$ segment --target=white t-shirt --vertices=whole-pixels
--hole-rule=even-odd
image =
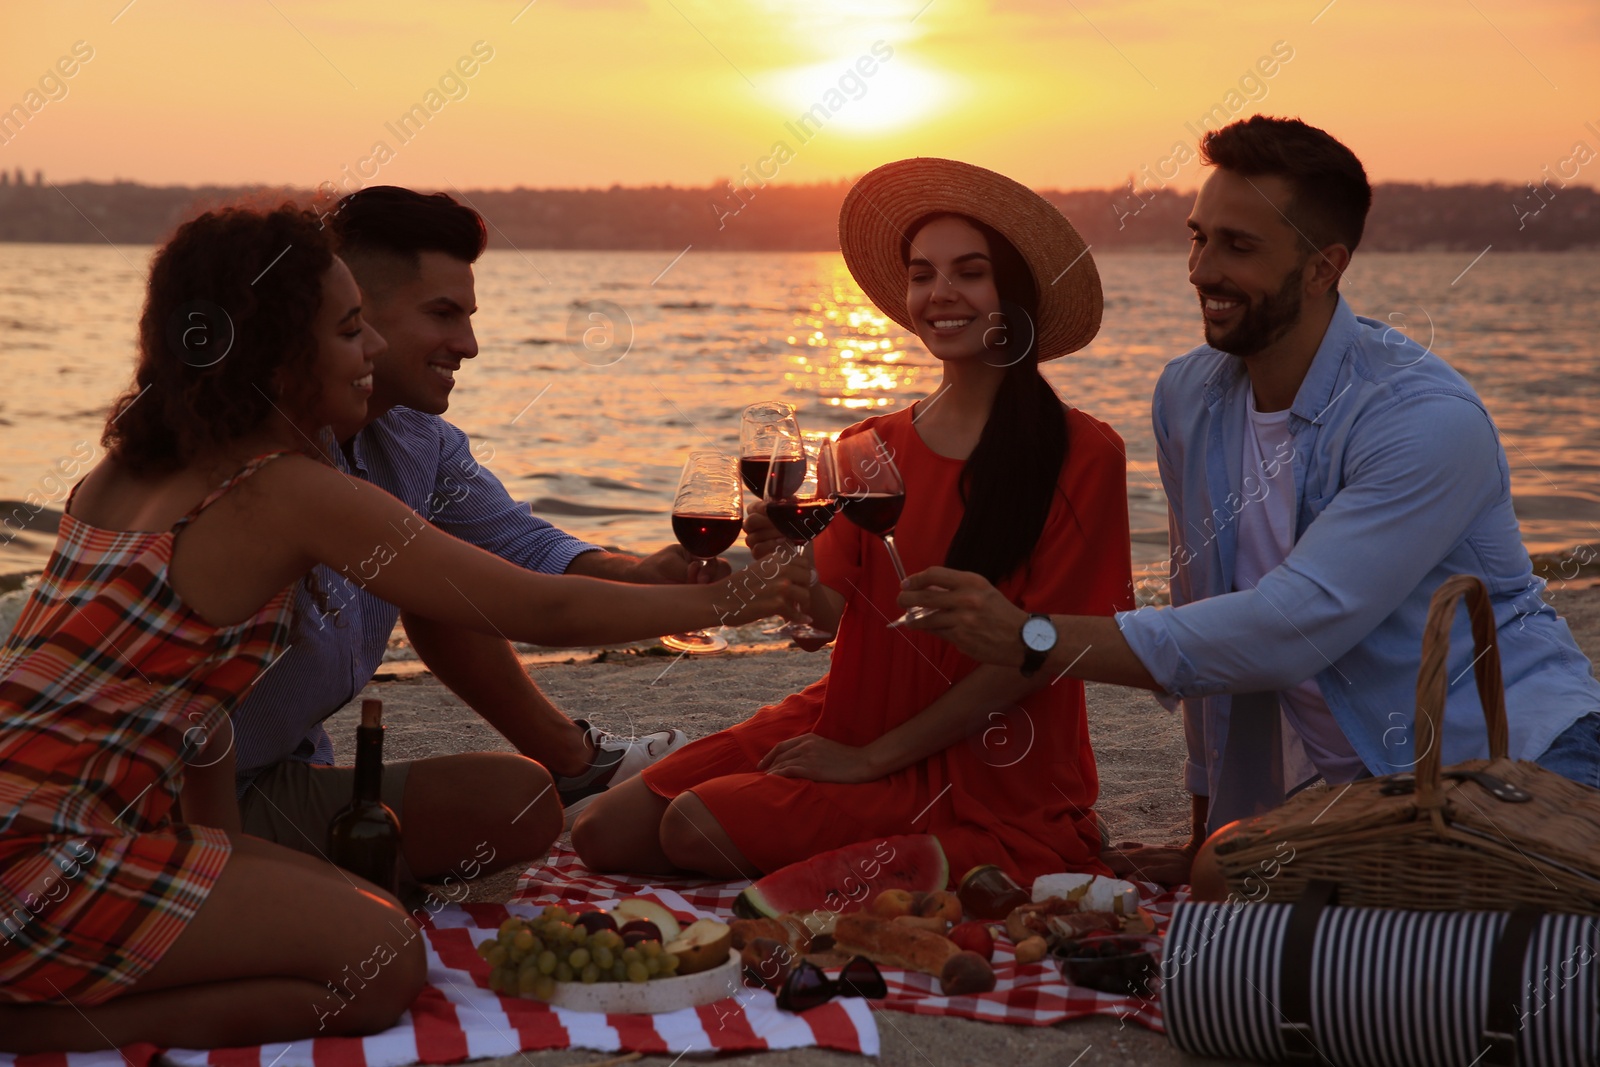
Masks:
[[[1266,413],[1257,411],[1252,390],[1250,394],[1247,429],[1243,444],[1241,495],[1245,501],[1238,515],[1234,589],[1252,589],[1287,557],[1295,541],[1295,486],[1293,480],[1293,443],[1289,425],[1290,410]],[[1314,676],[1278,695],[1289,725],[1298,734],[1310,759],[1328,782],[1338,784],[1350,781],[1365,770],[1324,700]]]

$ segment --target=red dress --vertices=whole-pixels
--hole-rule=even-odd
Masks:
[[[810,732],[852,747],[865,745],[918,714],[979,665],[938,637],[885,624],[900,615],[898,578],[881,540],[840,518],[814,542],[821,581],[847,597],[828,676],[739,724],[686,746],[641,772],[647,787],[667,798],[692,789],[751,863],[768,872],[832,848],[892,834],[937,834],[955,879],[976,864],[996,863],[1027,884],[1036,876],[1069,869],[1105,873],[1098,859],[1102,841],[1090,815],[1099,784],[1089,739],[1082,681],[1061,677],[960,742],[876,781],[856,784],[823,783],[756,772],[757,762],[780,741]],[[1027,564],[999,585],[1008,598],[1031,613],[1106,615],[1133,607],[1124,445],[1112,428],[1076,410],[1067,411],[1068,452],[1044,530]],[[958,483],[966,461],[939,456],[923,443],[908,409],[867,420],[847,432],[874,428],[891,451],[906,484],[906,505],[894,536],[909,573],[942,563],[963,513]]]
[[[71,496],[45,573],[0,652],[0,978],[0,1001],[99,1004],[117,995],[157,964],[198,911],[231,856],[231,841],[223,830],[173,821],[185,762],[288,643],[292,598],[287,588],[237,625],[214,626],[195,614],[172,589],[167,576],[176,537],[191,520],[234,485],[283,452],[255,457],[167,532],[113,531],[90,526],[71,515]]]

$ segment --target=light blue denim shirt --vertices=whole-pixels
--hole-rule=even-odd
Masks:
[[[294,640],[232,714],[236,740],[236,789],[241,797],[258,772],[279,760],[296,759],[318,764],[333,764],[334,746],[320,723],[361,692],[379,667],[401,609],[366,591],[362,573],[341,574],[321,565],[314,570],[329,610],[325,612],[300,582],[295,589],[297,622]],[[440,417],[397,406],[359,431],[351,444],[352,462],[336,447],[332,454],[337,468],[389,492],[438,528],[522,567],[550,574],[562,574],[580,553],[599,550],[532,515],[528,504],[515,501],[494,474],[481,464],[465,433]]]
[[[1157,384],[1152,407],[1160,470],[1170,507],[1171,608],[1144,608],[1116,616],[1123,636],[1159,684],[1182,702],[1189,748],[1185,786],[1231,818],[1273,806],[1306,777],[1308,766],[1286,767],[1296,746],[1257,745],[1252,756],[1224,769],[1234,694],[1273,694],[1314,675],[1333,716],[1370,772],[1378,775],[1408,769],[1414,761],[1415,692],[1423,627],[1432,593],[1447,576],[1466,572],[1483,578],[1493,602],[1503,668],[1512,758],[1535,759],[1578,717],[1600,708],[1600,686],[1562,618],[1543,600],[1544,580],[1534,577],[1513,508],[1508,464],[1491,417],[1469,384],[1442,360],[1385,324],[1356,316],[1342,296],[1290,411],[1296,536],[1290,555],[1252,590],[1233,591],[1237,520],[1242,508],[1260,505],[1264,483],[1241,461],[1251,383],[1242,360],[1204,345],[1168,364]],[[1488,755],[1486,730],[1475,689],[1472,644],[1465,610],[1460,608],[1451,639],[1448,699],[1441,754],[1445,765]]]

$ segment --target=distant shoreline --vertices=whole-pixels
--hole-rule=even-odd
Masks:
[[[683,251],[663,248],[593,248],[522,245],[515,247],[497,244],[492,236],[485,251],[518,254],[543,253],[653,254],[665,251]],[[701,248],[695,245],[695,255],[726,256],[824,254],[838,249]],[[1591,256],[1600,254],[1600,239],[1593,243],[1552,250],[1535,248],[1504,250],[1506,256]],[[1175,248],[1156,244],[1140,245],[1136,244],[1096,251],[1099,256],[1129,256],[1171,257]],[[1444,244],[1403,249],[1369,249],[1363,246],[1360,253],[1363,257],[1376,254],[1393,255],[1459,254],[1468,250]],[[0,246],[37,247],[85,247],[106,246],[107,242],[100,240],[12,240],[0,237]],[[160,242],[146,241],[117,241],[109,245],[116,248],[157,248]],[[522,342],[531,345],[544,345],[565,343],[559,338],[533,338]],[[1501,253],[1497,245],[1495,251],[1497,258]]]
[[[53,544],[61,512],[47,508],[38,514],[38,528],[31,526],[8,541],[0,542],[0,596],[20,589],[27,580],[40,576],[51,549],[46,547],[40,552],[33,546]],[[1600,579],[1600,543],[1579,543],[1561,550],[1530,553],[1534,573],[1556,589],[1567,582]],[[1158,590],[1150,587],[1151,581],[1164,585],[1164,580],[1136,576],[1136,584],[1142,585],[1141,600],[1159,604],[1167,603],[1164,587]],[[736,567],[749,563],[740,544],[725,554]],[[0,516],[23,506],[18,500],[0,500]],[[28,542],[23,551],[14,549],[16,537],[26,538]]]
[[[490,248],[550,251],[716,251],[837,252],[836,219],[849,182],[789,185],[745,181],[698,188],[673,186],[554,189],[470,190],[457,194],[488,218]],[[1378,183],[1360,250],[1477,252],[1600,250],[1600,190],[1551,178],[1542,185]],[[315,201],[316,191],[282,186],[149,186],[132,182],[52,184],[37,175],[33,183],[18,184],[0,171],[0,243],[75,244],[157,244],[186,219],[207,208],[233,202]],[[1039,191],[1072,221],[1088,244],[1100,251],[1178,249],[1187,245],[1186,220],[1194,194],[1147,177],[1112,189]]]

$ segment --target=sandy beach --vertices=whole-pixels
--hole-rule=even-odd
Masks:
[[[726,655],[679,659],[645,644],[621,649],[528,656],[529,674],[560,707],[619,733],[646,732],[673,725],[698,738],[740,720],[756,709],[816,680],[828,668],[826,654],[748,644]],[[882,1064],[945,1067],[961,1064],[1061,1067],[1066,1064],[1175,1064],[1198,1062],[1176,1052],[1162,1036],[1112,1018],[1081,1020],[1049,1028],[1007,1027],[959,1019],[878,1012]],[[1092,684],[1087,695],[1091,728],[1102,784],[1099,808],[1115,838],[1175,843],[1187,838],[1188,800],[1180,785],[1183,741],[1180,717],[1165,712],[1149,694]],[[382,698],[389,727],[385,758],[395,760],[474,750],[511,750],[508,744],[415,662],[403,658],[387,664],[362,696]],[[1548,598],[1571,624],[1581,647],[1592,658],[1600,655],[1600,581],[1584,578],[1552,584]],[[765,1064],[769,1067],[828,1067],[861,1062],[859,1057],[815,1049],[733,1056],[717,1062]],[[528,1054],[495,1062],[496,1066],[528,1062],[566,1067],[608,1059],[586,1049]],[[471,900],[507,900],[517,879],[509,872],[476,883]],[[347,750],[357,721],[353,704],[328,721],[336,744]],[[672,1064],[671,1058],[647,1056],[639,1064]]]
[[[360,588],[472,627],[557,640],[666,630],[659,597],[585,593],[577,611],[506,568],[673,579],[678,565],[573,564],[572,543],[641,561],[670,547],[746,567],[750,548],[711,544],[761,501],[798,508],[817,492],[875,557],[851,583],[858,598],[940,561],[1011,578],[1020,601],[1110,610],[1127,557],[1136,607],[1170,608],[1178,582],[1250,591],[1201,619],[1232,678],[1327,669],[1328,697],[1355,694],[1361,721],[1308,708],[1300,730],[1338,782],[1341,729],[1371,762],[1456,750],[1414,724],[1418,641],[1351,656],[1303,613],[1389,611],[1415,564],[1502,574],[1524,608],[1540,590],[1591,662],[1514,614],[1499,632],[1562,662],[1519,675],[1518,739],[1600,703],[1600,118],[1571,105],[1600,99],[1600,0],[1496,4],[1070,3],[907,0],[482,2],[9,3],[0,27],[0,364],[0,761],[0,986],[0,1046],[161,1039],[146,1067],[421,1067],[479,1055],[473,1066],[1051,1067],[1204,1064],[1134,1020],[1105,1015],[1039,1027],[980,1022],[1112,1009],[999,955],[995,1000],[923,1002],[918,978],[875,1003],[970,1012],[972,1019],[873,1009],[857,997],[839,1020],[679,1015],[645,1039],[639,1016],[557,1015],[472,985],[473,948],[522,884],[597,897],[566,837],[527,866],[464,882],[465,871],[525,859],[533,815],[559,791],[420,660],[401,625],[385,635],[352,609],[326,644],[248,624],[309,575],[335,610]],[[454,776],[421,774],[401,833],[420,871],[456,869],[420,903],[453,909],[428,935],[433,980],[411,995],[420,937],[308,902],[336,866],[245,859],[209,898],[216,850],[50,859],[26,852],[43,823],[64,841],[232,811],[225,794],[167,806],[150,768],[194,772],[196,730],[173,752],[176,718],[225,718],[271,670],[258,700],[326,718],[336,764],[354,764],[362,700],[384,703],[386,763],[453,757]],[[921,789],[887,779],[841,794],[737,782],[749,852],[812,853],[808,826],[936,831],[956,881],[999,825],[1022,853],[1092,812],[1112,845],[1182,846],[1191,837],[1186,720],[1147,691],[1089,684],[1086,710],[994,714],[935,758],[979,756]],[[625,739],[666,730],[712,738],[827,676],[832,651],[796,648],[769,620],[726,630],[728,650],[695,658],[650,641],[559,650],[514,643],[522,667],[561,712]],[[1204,989],[1196,1040],[1258,1042],[1224,1015],[1272,1027],[1302,1006],[1290,966],[1257,975],[1195,908],[1170,944],[1164,1017],[1185,1027],[1186,989]],[[1278,939],[1356,1006],[1347,1059],[1377,1057],[1372,1034],[1471,1002],[1419,969],[1384,986],[1362,930],[1324,925],[1321,945]],[[862,741],[930,706],[923,661],[890,639],[833,680]],[[1581,948],[1536,927],[1524,979],[1522,1063],[1576,1044],[1552,1004]],[[1236,701],[1231,742],[1214,720],[1194,746],[1224,777],[1211,809],[1270,777],[1268,738]],[[1402,907],[1439,906],[1437,865],[1411,849],[1391,865],[1337,864],[1347,883],[1382,889],[1399,869],[1426,876]],[[1056,668],[1129,678],[1110,625]],[[260,785],[262,832],[336,840]],[[875,1057],[818,1049],[717,1053],[710,1047],[817,1040],[857,1049],[871,1019],[881,1040]],[[507,1048],[612,1037],[619,1046],[690,1049],[663,1055]],[[1469,908],[1544,881],[1527,870],[1473,887]],[[239,717],[265,750],[299,751],[301,722],[279,732]],[[1099,791],[1053,756],[1069,723]],[[711,496],[697,453],[751,472]],[[709,911],[739,895],[686,877],[687,905]],[[888,938],[873,953],[932,970],[937,960]],[[1477,978],[1447,934],[1431,932],[1447,971]],[[640,840],[596,818],[603,839],[637,865]],[[121,980],[141,994],[97,1017],[90,1002]],[[1311,861],[1251,893],[1282,904]],[[1131,646],[1165,683],[1163,633]],[[348,1043],[327,1036],[385,1022],[409,998],[401,1024]],[[1475,841],[1534,855],[1530,842],[1478,827]],[[264,1038],[265,1045],[186,1056],[183,1047]],[[0,1067],[87,1067],[63,1060],[0,1056]],[[327,980],[300,1031],[304,976]],[[1287,848],[1254,866],[1265,883],[1292,859]],[[1369,861],[1380,846],[1358,825],[1344,833]],[[277,1022],[315,1048],[279,1052]],[[7,995],[56,1006],[12,1017]],[[55,924],[99,953],[35,934]],[[1351,77],[1355,53],[1382,77]]]

